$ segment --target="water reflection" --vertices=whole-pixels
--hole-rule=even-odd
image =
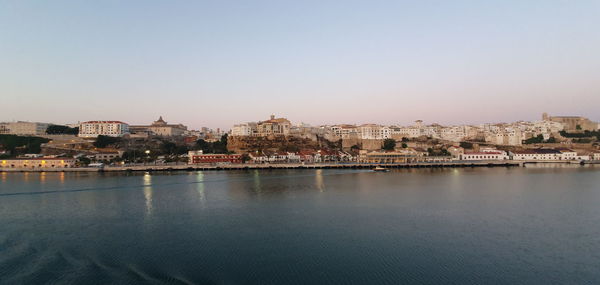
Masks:
[[[1,179],[2,183],[6,183],[7,178],[7,174],[6,172],[2,172],[0,175],[1,175]]]
[[[197,188],[198,196],[200,201],[202,205],[205,205],[206,199],[205,191],[204,178],[204,173],[201,171],[199,171],[196,176]]]
[[[253,174],[253,179],[254,185],[253,189],[255,193],[260,193],[262,189],[261,190],[260,172],[259,170],[255,170]]]
[[[143,181],[144,189],[143,188],[146,207],[146,215],[149,216],[152,214],[152,201],[153,197],[152,180],[150,173],[145,173],[143,177]]]
[[[317,171],[316,169],[315,181],[315,185],[317,189],[321,192],[324,192],[324,188],[323,171],[322,169],[318,169]]]

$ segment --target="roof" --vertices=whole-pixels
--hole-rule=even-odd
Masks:
[[[559,154],[560,152],[560,151],[553,149],[532,149],[530,150],[514,151],[515,154]]]
[[[497,151],[499,152],[466,152],[465,155],[483,155],[498,154],[502,154],[504,153]]]
[[[125,124],[127,123],[120,121],[87,121],[85,122],[80,123],[83,124],[91,124],[108,123]]]
[[[23,161],[27,161],[31,160],[33,161],[50,160],[74,160],[74,158],[54,158],[56,157],[51,158],[47,158],[41,157],[43,158],[17,158],[3,159],[0,160],[4,161],[16,160]]]

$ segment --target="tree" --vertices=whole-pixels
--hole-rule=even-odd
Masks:
[[[41,153],[41,143],[47,143],[49,140],[45,138],[30,136],[4,135],[0,135],[0,149],[7,150],[13,157],[20,154],[33,153]]]
[[[551,137],[545,142],[550,143],[556,143],[557,142],[556,138],[552,137]]]
[[[113,137],[109,136],[99,135],[96,139],[96,140],[93,144],[95,147],[100,148],[104,148],[108,146],[109,145],[119,142],[121,139],[117,137]]]
[[[79,127],[72,128],[67,126],[61,125],[50,125],[46,130],[47,135],[48,134],[64,134],[77,135],[79,131]]]
[[[402,142],[409,142],[409,138],[405,137],[402,137]]]
[[[383,143],[383,149],[386,150],[390,151],[395,149],[396,143],[397,142],[393,139],[385,139]]]
[[[576,125],[576,130],[581,130],[582,128],[580,125]]]
[[[538,136],[527,139],[522,143],[526,144],[530,144],[541,143],[544,141],[543,135],[538,135]]]
[[[469,142],[461,142],[460,141],[459,146],[465,149],[471,149],[473,148],[473,144]]]
[[[402,148],[406,148],[409,146],[405,143],[402,143],[401,146]]]
[[[219,141],[213,142],[208,142],[202,139],[199,139],[196,143],[196,148],[203,151],[205,153],[211,153],[224,154],[229,153],[228,149],[227,148],[227,143],[228,138],[226,133],[225,135],[223,135]]]
[[[245,153],[243,155],[242,153],[241,159],[242,163],[245,163],[251,160],[251,158],[249,154]]]

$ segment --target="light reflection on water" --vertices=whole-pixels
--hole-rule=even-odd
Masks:
[[[153,193],[152,182],[152,177],[150,173],[145,173],[143,176],[143,185],[144,185],[143,189],[145,201],[146,209],[146,215],[151,217],[152,213]]]

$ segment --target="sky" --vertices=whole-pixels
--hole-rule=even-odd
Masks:
[[[24,120],[58,123],[72,123],[89,120],[120,120],[132,124],[147,124],[161,116],[170,123],[182,123],[192,128],[206,127],[228,129],[235,123],[264,120],[271,115],[309,124],[368,123],[407,125],[420,118],[426,123],[467,124],[540,119],[542,111],[554,115],[581,115],[600,122],[600,1],[505,0],[501,1],[410,1],[246,0],[184,1],[56,0],[50,1],[0,0],[0,121]]]

